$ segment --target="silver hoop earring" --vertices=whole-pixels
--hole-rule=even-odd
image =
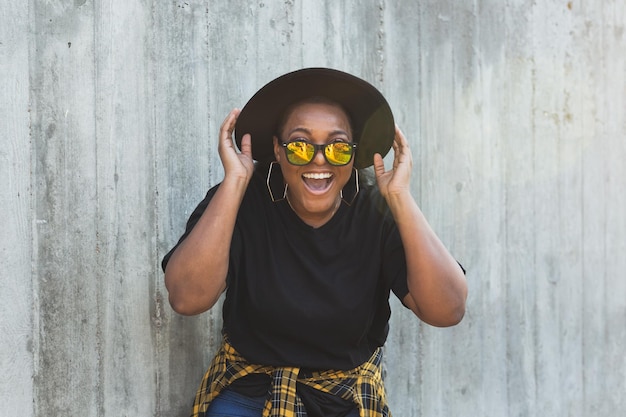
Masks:
[[[343,202],[350,206],[354,201],[359,192],[359,177],[358,170],[353,167],[353,174],[350,179],[352,179],[354,176],[354,185],[352,188],[350,180],[348,182],[341,191],[340,196]]]
[[[281,174],[280,177],[272,176],[272,172],[276,164],[280,168],[277,162],[274,161],[270,163],[266,180],[266,183],[269,193],[272,202],[278,202],[284,200],[286,197],[288,186],[283,180]],[[274,189],[277,189],[278,185],[278,189],[283,188],[281,198],[275,198]],[[277,195],[281,195],[278,192]]]

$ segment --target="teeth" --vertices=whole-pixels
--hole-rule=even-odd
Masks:
[[[332,174],[330,173],[307,173],[303,174],[303,177],[310,179],[318,179],[316,180],[328,179],[332,177]]]

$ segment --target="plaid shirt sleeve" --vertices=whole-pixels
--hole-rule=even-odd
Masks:
[[[262,417],[306,417],[306,411],[297,393],[296,387],[297,383],[302,383],[324,392],[329,393],[354,402],[360,410],[360,417],[392,417],[387,405],[381,369],[382,352],[379,347],[369,360],[356,368],[346,371],[333,371],[313,372],[305,376],[300,375],[300,369],[295,367],[275,367],[249,364],[230,344],[225,337],[222,346],[214,358],[202,381],[194,402],[191,417],[205,417],[210,403],[220,392],[234,381],[249,374],[264,373],[271,376],[272,382]]]

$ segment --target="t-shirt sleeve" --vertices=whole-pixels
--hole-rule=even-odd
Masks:
[[[193,229],[196,224],[206,209],[208,205],[216,191],[219,185],[216,185],[210,189],[207,193],[205,197],[196,207],[187,221],[185,231],[176,244],[163,258],[161,264],[162,270],[165,271],[166,266],[170,258],[179,245],[183,242]]]

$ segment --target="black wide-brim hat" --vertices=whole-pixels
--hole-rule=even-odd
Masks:
[[[253,160],[262,161],[273,160],[273,137],[277,134],[278,124],[289,105],[311,97],[324,97],[339,103],[348,114],[352,123],[353,139],[358,145],[355,156],[354,166],[358,169],[372,166],[374,154],[378,153],[384,157],[392,146],[395,134],[395,125],[393,115],[389,105],[381,93],[369,83],[353,75],[337,70],[325,68],[307,68],[285,74],[273,80],[260,89],[247,103],[240,112],[235,129],[235,139],[238,147],[241,148],[241,138],[247,133],[251,134]]]

